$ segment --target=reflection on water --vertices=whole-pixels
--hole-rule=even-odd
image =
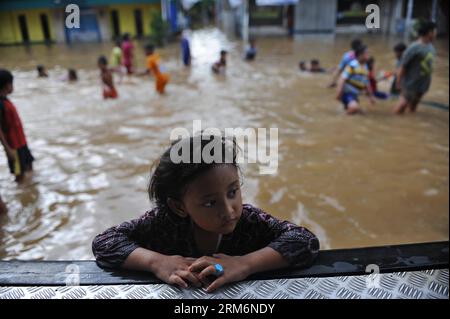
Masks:
[[[244,198],[275,215],[308,226],[320,237],[323,248],[351,247],[448,239],[449,112],[421,105],[416,116],[395,117],[390,114],[393,101],[384,101],[371,108],[363,97],[363,107],[369,108],[368,116],[344,117],[332,90],[325,89],[330,75],[299,74],[297,67],[299,59],[319,58],[326,68],[335,65],[351,39],[347,37],[304,38],[293,41],[282,38],[258,39],[258,58],[250,64],[242,62],[242,47],[239,42],[229,40],[216,30],[202,30],[192,34],[193,67],[189,70],[182,67],[177,44],[161,50],[164,65],[171,74],[172,80],[164,97],[157,96],[150,78],[123,79],[118,85],[120,99],[103,102],[96,63],[97,55],[110,53],[111,44],[80,45],[72,48],[65,46],[0,47],[1,65],[15,71],[15,91],[11,98],[18,108],[23,121],[31,150],[36,158],[34,178],[29,185],[17,186],[8,172],[4,155],[0,156],[1,193],[9,208],[9,214],[0,217],[0,257],[7,259],[92,259],[90,244],[93,237],[107,227],[138,216],[150,207],[146,193],[150,166],[167,145],[171,129],[181,126],[191,130],[193,120],[202,119],[202,127],[279,127],[279,166],[277,175],[260,177],[257,164],[245,167]],[[448,105],[448,42],[437,42],[438,55],[432,87],[425,99]],[[377,37],[367,37],[371,52],[376,56],[376,68],[391,70],[395,63],[391,49],[396,40]],[[216,77],[211,74],[209,65],[217,59],[221,47],[230,50],[229,65],[226,76]],[[66,67],[78,68],[80,81],[74,85],[60,82]],[[40,62],[49,68],[50,79],[36,79],[34,68]],[[143,67],[142,44],[137,44],[137,63]],[[380,88],[387,90],[389,83],[381,83]]]

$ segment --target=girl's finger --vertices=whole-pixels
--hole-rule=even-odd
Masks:
[[[224,285],[228,281],[224,278],[226,277],[220,276],[222,277],[219,277],[208,286],[206,290],[208,293],[212,292],[218,288]]]
[[[212,275],[216,275],[216,270],[214,266],[212,265],[209,266],[205,268],[200,272],[199,277],[202,281],[206,280],[207,277]]]
[[[182,288],[188,288],[188,284],[180,277],[178,275],[172,274],[169,278],[169,283],[177,285]]]
[[[195,275],[188,271],[179,271],[178,270],[177,275],[186,281],[190,282],[193,286],[197,287],[201,287],[202,285],[202,283]]]
[[[199,260],[190,265],[192,266],[190,266],[188,269],[190,271],[194,272],[198,272],[211,265],[211,262],[210,262],[206,260]]]

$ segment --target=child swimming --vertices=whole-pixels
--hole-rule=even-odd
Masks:
[[[22,182],[27,174],[32,171],[32,163],[34,159],[28,147],[21,120],[14,105],[7,97],[7,96],[13,92],[13,76],[8,70],[0,69],[0,140],[4,148],[8,161],[10,171],[15,177],[17,182]]]
[[[38,65],[36,68],[36,69],[38,73],[38,77],[46,77],[44,78],[48,77],[48,74],[45,67],[42,65]]]
[[[105,56],[100,56],[98,59],[98,66],[100,70],[100,75],[102,80],[103,86],[103,96],[104,100],[109,98],[114,99],[118,97],[118,94],[114,85],[113,76],[111,70],[108,69],[108,62]]]
[[[226,67],[227,61],[226,62],[228,52],[225,50],[221,50],[220,53],[220,57],[219,61],[215,62],[212,66],[212,71],[217,74],[218,74],[224,71]]]
[[[148,191],[150,199],[155,202],[156,207],[138,218],[108,229],[94,238],[92,248],[98,265],[102,267],[123,268],[151,272],[164,282],[186,288],[190,285],[197,287],[206,286],[209,293],[225,284],[242,280],[254,273],[290,266],[307,267],[312,263],[319,250],[319,242],[316,236],[307,229],[288,222],[279,220],[253,205],[242,203],[236,141],[230,142],[221,137],[201,135],[176,141],[164,153],[157,163],[152,175]],[[191,150],[182,162],[172,160],[185,147]],[[205,152],[213,157],[214,161],[204,161]],[[201,154],[199,162],[194,162],[195,154]],[[210,142],[218,147],[210,148]],[[214,278],[211,284],[210,277]]]
[[[156,91],[160,94],[164,94],[165,90],[165,86],[166,86],[169,80],[169,74],[161,72],[160,63],[160,55],[154,52],[154,47],[151,43],[145,46],[146,62],[146,74],[152,74],[155,78],[155,83]]]

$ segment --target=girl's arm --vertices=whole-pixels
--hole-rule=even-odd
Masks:
[[[115,268],[121,267],[129,255],[135,250],[145,244],[145,235],[151,234],[151,225],[155,215],[154,211],[149,211],[139,218],[121,224],[110,228],[95,237],[92,244],[92,249],[98,265],[102,267]]]
[[[174,284],[186,288],[189,283],[195,286],[202,285],[195,275],[188,271],[187,269],[195,259],[178,256],[169,256],[144,248],[149,240],[149,236],[153,233],[152,221],[154,224],[155,214],[153,210],[138,218],[109,229],[95,237],[92,246],[93,251],[98,265],[102,267],[117,268],[152,272],[157,278],[169,284]]]

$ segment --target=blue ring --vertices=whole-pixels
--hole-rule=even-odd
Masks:
[[[218,277],[223,275],[224,271],[223,267],[222,266],[222,265],[217,263],[217,264],[214,265],[215,271],[216,272],[215,275],[218,276]]]

